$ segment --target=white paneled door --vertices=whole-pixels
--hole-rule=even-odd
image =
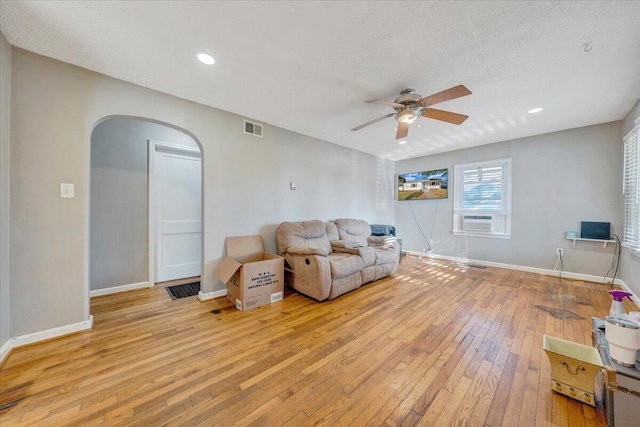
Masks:
[[[155,195],[155,223],[156,227],[155,252],[155,283],[201,275],[201,159],[199,150],[178,148],[155,142],[153,153],[152,189]]]

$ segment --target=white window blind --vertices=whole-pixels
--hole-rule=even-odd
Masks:
[[[471,169],[463,170],[463,192],[462,209],[467,211],[474,210],[478,210],[499,211],[504,210],[504,201],[503,193],[505,172],[504,165],[494,165],[496,166],[480,167]]]
[[[626,135],[623,142],[624,146],[623,184],[624,204],[624,224],[622,244],[634,251],[640,253],[640,145],[640,123],[630,133]]]
[[[455,176],[454,199],[454,232],[463,232],[467,234],[503,237],[508,237],[510,233],[511,205],[511,159],[501,159],[492,161],[469,164],[456,165],[454,169]]]

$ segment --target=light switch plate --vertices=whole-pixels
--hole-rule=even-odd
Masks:
[[[60,198],[74,198],[74,184],[70,183],[60,183]]]

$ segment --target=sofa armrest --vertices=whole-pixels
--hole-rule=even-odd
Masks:
[[[335,253],[346,253],[360,256],[362,258],[365,267],[374,264],[375,260],[375,251],[374,247],[368,246],[363,246],[357,243],[339,240],[331,242]]]
[[[293,254],[289,253],[285,254],[285,259],[290,268],[291,280],[288,284],[298,291],[319,301],[324,300],[328,298],[331,290],[332,280],[330,263],[328,256],[307,254]]]
[[[290,247],[288,248],[287,249],[287,253],[294,255],[309,255],[328,256],[328,254],[326,250],[319,248],[310,248],[294,247]]]
[[[333,248],[335,253],[346,253],[350,254],[359,255],[359,251],[361,248],[338,247],[337,247],[335,247]]]
[[[331,246],[335,249],[350,249],[362,247],[367,245],[363,245],[357,242],[348,241],[344,240],[333,240],[335,241],[331,241]]]
[[[390,236],[371,236],[367,239],[370,246],[381,248],[398,249],[399,247],[396,237]]]

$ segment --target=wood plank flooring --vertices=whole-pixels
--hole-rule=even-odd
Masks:
[[[408,257],[404,259],[396,275],[364,286],[333,301],[319,303],[291,291],[282,302],[240,313],[225,297],[201,303],[194,297],[172,301],[162,287],[92,298],[93,330],[14,350],[0,371],[0,426],[21,425],[81,426],[88,425],[185,426],[207,425],[302,426],[443,426],[447,425],[530,426],[537,425],[606,426],[601,403],[596,410],[550,391],[550,365],[541,347],[544,333],[591,346],[591,316],[604,317],[609,309],[608,286],[495,268],[464,267],[452,262]]]

